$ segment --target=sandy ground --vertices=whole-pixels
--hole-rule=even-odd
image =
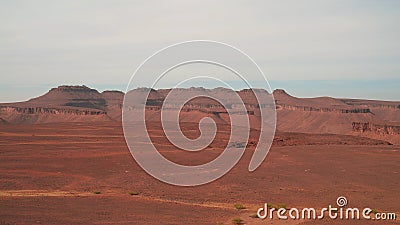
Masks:
[[[332,136],[323,136],[301,138],[302,134],[278,135],[285,141],[290,136],[290,145],[277,144],[273,147],[261,167],[251,173],[246,170],[252,154],[251,146],[236,167],[226,175],[212,183],[196,187],[177,187],[163,183],[146,174],[133,159],[125,143],[120,126],[116,123],[86,124],[64,124],[20,125],[0,125],[0,224],[232,224],[232,219],[241,218],[245,224],[365,224],[370,221],[337,221],[327,220],[319,221],[301,220],[297,221],[265,220],[250,217],[265,203],[276,204],[285,204],[288,209],[306,207],[323,208],[330,204],[335,205],[337,196],[345,196],[349,201],[348,207],[369,207],[380,212],[395,212],[400,215],[400,194],[398,190],[400,179],[400,146],[381,145],[377,143],[370,145],[360,145],[366,141],[347,136],[345,143]],[[156,142],[165,156],[179,163],[196,164],[215,158],[222,151],[218,147],[224,141],[223,134],[209,149],[196,155],[175,150],[160,138]],[[371,224],[400,224],[396,221],[371,221]],[[317,144],[303,143],[299,140],[317,140]],[[246,209],[236,210],[233,204],[242,204]],[[130,195],[129,192],[137,192],[139,195]]]

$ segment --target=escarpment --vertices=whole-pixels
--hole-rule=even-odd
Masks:
[[[21,124],[65,122],[107,121],[112,120],[108,115],[107,108],[109,103],[107,98],[104,98],[103,94],[94,89],[89,88],[85,86],[60,86],[56,88],[53,88],[47,93],[41,96],[29,100],[25,102],[9,103],[0,104],[0,116],[10,123],[15,124]]]
[[[337,99],[328,97],[306,98],[297,98],[290,95],[283,90],[274,90],[274,97],[276,102],[278,119],[277,126],[278,130],[290,132],[316,133],[348,134],[365,136],[390,141],[394,143],[399,142],[397,136],[399,136],[397,126],[387,125],[400,123],[400,111],[398,107],[400,102],[351,99]],[[392,137],[387,138],[388,135]]]
[[[161,109],[167,110],[176,108],[176,104],[183,104],[179,101],[188,95],[192,94],[199,96],[188,101],[184,104],[180,113],[180,119],[184,122],[197,122],[205,117],[210,117],[217,123],[231,123],[227,110],[229,110],[233,115],[238,114],[248,116],[252,128],[258,129],[261,120],[260,109],[267,107],[276,107],[277,123],[277,130],[285,132],[346,134],[366,136],[389,141],[395,143],[400,142],[399,134],[400,114],[400,102],[354,99],[339,99],[328,97],[300,98],[290,95],[284,90],[278,89],[273,92],[272,104],[259,104],[254,93],[267,91],[260,89],[245,89],[236,92],[240,98],[240,102],[236,99],[228,99],[225,106],[215,100],[202,96],[211,93],[219,97],[234,90],[219,88],[209,89],[195,87],[197,88],[183,88],[173,89],[179,94],[167,104],[165,100],[170,93],[172,89],[150,89],[147,101],[143,103],[146,109],[146,119],[159,121]],[[0,125],[69,122],[86,122],[121,121],[123,102],[125,94],[119,91],[105,91],[101,92],[85,86],[67,86],[63,85],[52,89],[44,95],[22,102],[0,104]],[[148,88],[138,88],[130,91],[130,93],[147,93]],[[246,112],[237,110],[243,102]]]
[[[352,125],[353,131],[356,132],[364,133],[365,132],[371,132],[380,135],[400,135],[400,125],[377,124],[375,124],[367,122],[353,122]]]
[[[223,97],[232,90],[221,88],[210,89],[198,88],[192,88],[184,89],[180,89],[176,89],[178,98],[171,101],[165,102],[166,97],[170,93],[171,89],[151,90],[146,103],[146,108],[152,110],[161,110],[161,108],[166,110],[170,109],[174,109],[182,104],[183,99],[179,99],[179,96],[185,96],[194,93],[199,97],[194,98],[182,105],[182,111],[187,112],[196,111],[214,114],[227,113],[227,109],[231,109],[232,114],[239,113],[238,109],[242,105],[244,105],[246,109],[246,114],[253,115],[259,115],[260,108],[267,107],[274,107],[272,96],[271,98],[270,104],[259,104],[253,92],[258,90],[250,90],[250,89],[238,91],[236,92],[240,99],[226,99],[227,104],[225,106],[214,99],[206,97],[202,97],[209,94],[212,96],[220,96]]]
[[[354,122],[353,121],[352,126],[353,135],[362,136],[375,139],[383,140],[387,141],[392,144],[400,144],[400,123],[394,124],[386,124],[382,123],[380,124],[369,122]]]
[[[68,108],[54,108],[34,107],[24,107],[4,106],[0,106],[0,110],[7,113],[11,113],[30,114],[62,114],[83,115],[95,115],[106,114],[106,112],[101,110],[89,109]]]
[[[305,98],[298,98],[291,96],[281,89],[276,89],[273,94],[276,102],[277,110],[294,110],[300,111],[315,112],[349,113],[372,113],[368,105],[349,104],[345,101],[339,99],[335,99],[330,97]]]
[[[332,108],[320,107],[304,106],[288,105],[284,104],[281,104],[277,105],[277,110],[296,110],[300,111],[317,112],[324,112],[343,113],[371,113],[371,110],[368,108],[358,108],[350,109]]]

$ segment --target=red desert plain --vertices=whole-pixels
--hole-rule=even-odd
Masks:
[[[147,174],[133,159],[125,141],[121,123],[121,111],[124,93],[117,91],[99,91],[83,86],[60,86],[39,97],[24,102],[0,104],[0,224],[230,224],[400,224],[398,220],[332,220],[326,216],[324,220],[301,219],[297,220],[266,219],[257,218],[257,210],[266,203],[273,207],[286,209],[312,207],[319,210],[329,205],[336,206],[338,196],[345,196],[349,202],[346,207],[371,208],[374,214],[385,212],[400,214],[400,102],[353,99],[337,99],[328,97],[306,98],[296,98],[281,90],[274,90],[274,95],[277,112],[277,128],[272,147],[263,163],[253,173],[247,170],[258,138],[257,113],[251,90],[238,91],[246,106],[256,111],[248,111],[252,128],[250,138],[244,155],[235,167],[223,177],[207,184],[193,187],[180,187],[164,183]],[[146,112],[148,130],[153,143],[162,155],[174,162],[187,165],[198,165],[214,159],[223,151],[229,138],[230,125],[225,113],[215,107],[216,102],[204,99],[194,99],[180,115],[180,123],[184,133],[191,138],[199,136],[198,121],[205,116],[211,117],[217,122],[218,130],[215,140],[204,150],[197,152],[188,152],[180,150],[167,141],[158,119],[160,107],[169,90],[151,90],[148,101],[150,108]],[[182,91],[208,92],[203,88],[190,88]]]

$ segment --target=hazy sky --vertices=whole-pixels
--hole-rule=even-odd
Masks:
[[[108,89],[119,89],[124,90],[133,72],[142,61],[159,49],[178,42],[196,39],[216,40],[233,45],[250,55],[260,66],[270,81],[272,88],[286,88],[288,92],[298,96],[325,96],[369,98],[393,100],[400,100],[400,1],[370,1],[366,0],[354,1],[215,1],[147,1],[0,1],[0,102],[23,100],[42,94],[51,87],[63,84],[84,84],[101,90]]]

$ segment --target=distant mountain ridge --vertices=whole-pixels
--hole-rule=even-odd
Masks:
[[[65,122],[106,121],[118,120],[121,113],[113,114],[113,111],[119,111],[122,104],[124,93],[117,91],[105,91],[101,93],[94,89],[84,86],[67,86],[63,85],[56,88],[52,88],[49,92],[43,95],[24,102],[8,103],[0,104],[0,118],[12,124],[29,124],[42,123]]]
[[[354,99],[338,99],[329,97],[299,98],[289,95],[286,91],[278,89],[273,92],[277,111],[277,130],[288,132],[317,133],[349,134],[366,136],[389,141],[400,144],[400,102]],[[64,85],[52,89],[44,95],[22,102],[0,104],[0,125],[15,124],[27,124],[69,122],[82,122],[121,121],[121,112],[124,93],[120,91],[105,91],[101,92],[86,86],[70,86]],[[210,116],[218,123],[230,123],[224,114],[220,114],[224,109],[216,102],[207,98],[197,98],[189,102],[182,115],[183,122],[193,122],[205,116]],[[248,112],[251,122],[256,124],[260,117],[257,113],[257,102],[252,91],[263,91],[246,89],[237,92],[248,108]],[[170,89],[161,89],[159,90],[151,90],[146,106],[152,109],[149,119],[155,118],[151,113],[157,113]],[[202,93],[211,90],[202,88],[190,88],[179,90],[183,93],[190,92]],[[131,91],[144,91],[139,88]],[[218,88],[213,90],[218,92]]]

